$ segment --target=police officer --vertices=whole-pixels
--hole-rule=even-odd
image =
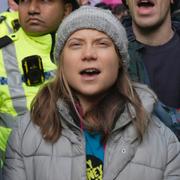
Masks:
[[[74,9],[78,7],[77,1],[73,0],[52,0],[54,1],[46,0],[23,0],[19,2],[19,21],[21,26],[18,31],[14,33],[7,36],[3,36],[0,40],[0,110],[0,126],[13,128],[17,117],[29,110],[31,102],[33,98],[37,92],[44,82],[53,78],[56,66],[52,62],[53,58],[52,53],[55,40],[55,33],[59,25],[63,18],[67,15]]]

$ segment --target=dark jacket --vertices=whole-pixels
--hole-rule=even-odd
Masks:
[[[123,18],[123,25],[125,26],[129,42],[129,54],[130,58],[129,69],[128,69],[130,76],[133,81],[144,83],[149,85],[150,87],[148,75],[142,58],[144,47],[144,45],[137,41],[132,28],[132,21],[130,16]],[[154,112],[161,120],[165,124],[172,130],[174,131],[180,141],[180,123],[177,119],[179,115],[176,109],[165,105],[159,101],[156,105],[154,111]],[[172,25],[173,27],[179,35],[180,37],[180,22],[176,19],[172,20]],[[174,122],[174,117],[176,117],[176,120]]]

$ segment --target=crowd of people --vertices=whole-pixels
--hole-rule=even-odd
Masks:
[[[180,180],[180,73],[179,69],[180,65],[180,18],[179,13],[180,0],[160,0],[145,1],[137,0],[123,0],[121,4],[116,5],[99,2],[93,5],[87,1],[65,0],[8,0],[9,8],[0,14],[0,180],[46,180],[71,179],[76,180],[85,179],[92,180],[96,179],[101,180],[119,179],[136,180],[142,179],[153,180]]]

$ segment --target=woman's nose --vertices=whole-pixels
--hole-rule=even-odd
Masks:
[[[96,60],[97,59],[97,55],[96,48],[91,45],[88,45],[84,47],[83,50],[82,60],[89,60],[87,61]]]

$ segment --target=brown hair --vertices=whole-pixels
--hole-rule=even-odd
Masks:
[[[125,69],[122,65],[122,61],[120,60],[121,63],[120,66],[118,78],[114,85],[106,94],[96,106],[89,112],[85,114],[82,120],[85,128],[91,131],[101,131],[106,136],[105,139],[107,139],[107,137],[114,125],[117,118],[123,111],[128,102],[135,108],[136,117],[132,119],[136,129],[139,135],[139,139],[142,139],[144,132],[146,128],[146,122],[147,116],[138,95],[133,87],[131,82]],[[75,105],[76,101],[76,96],[70,88],[64,76],[63,69],[63,64],[62,51],[60,62],[58,66],[57,73],[55,79],[44,86],[39,92],[35,98],[32,103],[31,112],[31,117],[33,122],[40,127],[42,135],[44,139],[53,143],[57,141],[61,134],[62,127],[60,118],[56,103],[58,99],[62,100],[68,104],[72,105],[72,106],[79,116],[77,109]]]

